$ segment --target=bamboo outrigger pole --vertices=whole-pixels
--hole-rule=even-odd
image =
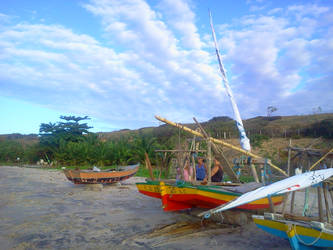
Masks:
[[[314,167],[315,167],[323,160],[332,152],[333,152],[333,148],[329,151],[315,163],[311,166],[309,170],[311,171]]]
[[[222,140],[211,137],[208,138],[214,143],[218,144],[231,148],[248,156],[250,156],[254,158],[263,158],[250,152],[223,141]],[[159,116],[155,115],[155,118],[158,120],[178,128],[183,129],[183,130],[200,137],[204,137],[205,136],[201,133],[191,129],[185,126],[178,123],[173,122]],[[271,167],[275,169],[287,177],[289,177],[287,173],[269,161],[268,163]]]

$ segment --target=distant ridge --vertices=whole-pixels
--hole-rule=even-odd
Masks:
[[[314,137],[322,136],[330,138],[333,138],[333,113],[326,113],[322,114],[305,115],[289,116],[258,116],[243,121],[247,133],[252,134],[260,133],[265,134],[271,137],[305,136]],[[127,129],[123,129],[111,132],[99,132],[97,133],[101,138],[108,139],[116,138],[122,136],[139,133],[150,134],[155,137],[164,136],[169,136],[174,132],[172,127],[168,125],[162,124],[160,126],[154,127],[147,127],[133,130]],[[201,122],[204,127],[209,131],[212,136],[221,136],[221,133],[227,132],[232,137],[237,137],[238,133],[233,119],[226,116],[220,116],[218,117],[214,117],[205,122]],[[38,135],[36,134],[23,135],[18,133],[0,135],[0,140],[38,140]],[[193,123],[189,123],[185,125],[193,128],[197,126]]]

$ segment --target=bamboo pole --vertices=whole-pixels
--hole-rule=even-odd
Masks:
[[[225,157],[224,158],[223,152],[220,151],[214,143],[211,143],[212,149],[218,161],[220,161],[221,165],[223,162],[225,167],[224,169],[230,178],[233,182],[239,182],[239,180],[237,176],[233,170],[231,166]],[[205,138],[208,140],[210,139],[209,135],[207,133],[201,125],[196,119],[197,118],[193,118],[193,119],[198,126],[202,133],[204,138]]]
[[[315,163],[311,166],[309,170],[311,171],[314,167],[315,167],[324,159],[332,152],[333,152],[333,148],[329,151]]]
[[[235,146],[231,144],[225,142],[221,140],[210,137],[209,138],[210,140],[215,143],[218,144],[231,148],[248,156],[250,156],[254,158],[263,158],[250,152]],[[200,137],[204,137],[205,136],[201,133],[191,129],[185,126],[178,123],[173,122],[159,116],[155,115],[155,118],[158,120],[178,128],[184,129],[183,130],[193,134]],[[269,162],[269,165],[287,177],[288,177],[288,174],[284,171],[275,165],[273,163]]]

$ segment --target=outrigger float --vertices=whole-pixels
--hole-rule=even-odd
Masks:
[[[119,167],[118,170],[97,171],[89,170],[64,170],[64,173],[68,180],[74,183],[75,184],[110,184],[125,180],[135,175],[137,172],[139,168],[139,164],[134,164],[136,165],[125,166]]]

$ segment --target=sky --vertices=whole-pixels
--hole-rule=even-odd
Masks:
[[[93,132],[107,132],[122,129],[137,129],[142,127],[162,125],[153,116],[159,115],[175,122],[192,122],[194,116],[200,121],[205,121],[217,116],[233,116],[231,105],[225,91],[219,70],[210,28],[208,10],[211,10],[218,43],[229,82],[243,119],[266,115],[268,106],[276,107],[275,115],[298,115],[311,114],[317,110],[327,113],[333,111],[333,1],[239,0],[230,1],[208,0],[60,0],[9,0],[0,2],[0,134],[17,133],[27,134],[38,133],[41,123],[58,122],[61,115],[89,116]]]

